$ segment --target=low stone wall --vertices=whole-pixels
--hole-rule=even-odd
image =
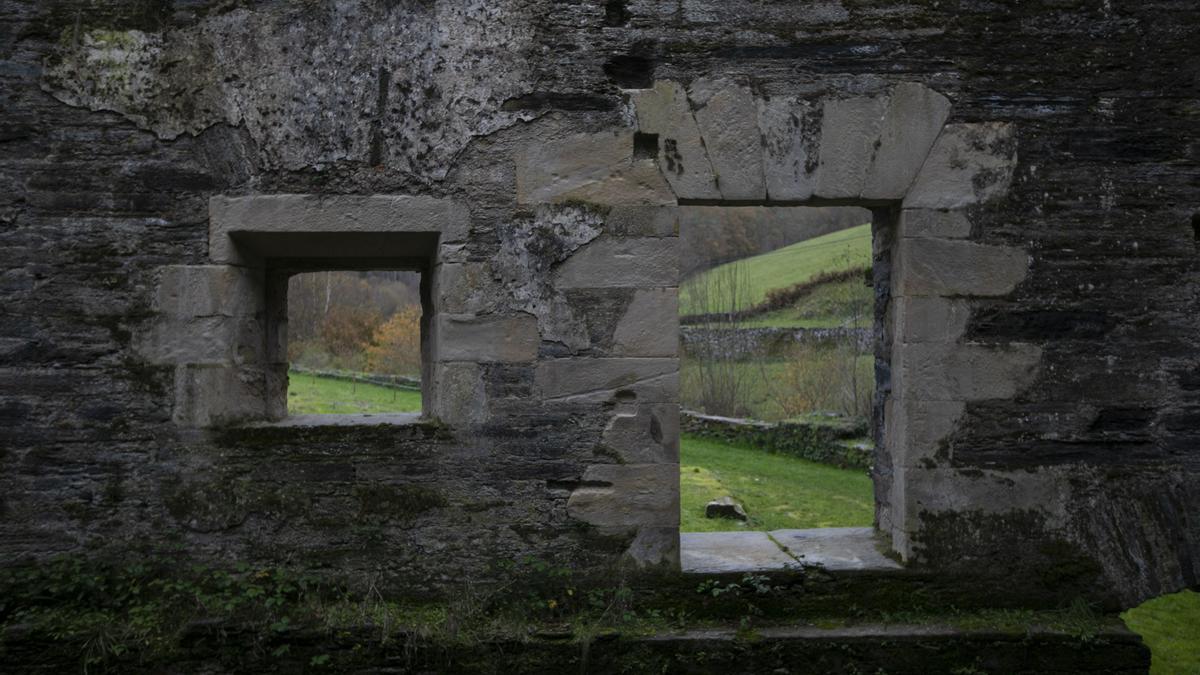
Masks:
[[[782,352],[792,345],[857,341],[859,348],[870,352],[873,335],[871,328],[851,328],[845,327],[823,328],[707,328],[695,326],[680,326],[681,345],[685,352],[695,353],[701,346],[706,354],[716,350],[723,355],[736,358],[744,356],[768,354]]]
[[[788,455],[845,468],[871,469],[874,449],[868,444],[858,444],[853,441],[867,437],[868,430],[865,426],[847,423],[841,424],[770,423],[753,420],[706,415],[692,411],[680,411],[680,422],[683,433],[735,443],[746,444],[775,453]]]
[[[297,366],[291,366],[288,371],[320,377],[345,381],[364,382],[384,387],[419,391],[421,387],[420,379],[401,376],[396,376],[381,374],[350,371],[328,370],[314,369]]]

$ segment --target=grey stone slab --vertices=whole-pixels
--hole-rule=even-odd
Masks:
[[[970,236],[972,225],[965,211],[959,210],[904,209],[901,213],[898,230],[900,237],[936,237],[950,239],[966,238]]]
[[[679,465],[674,463],[659,464],[616,464],[594,465],[587,467],[577,488],[571,492],[567,505],[567,512],[570,517],[592,524],[608,532],[621,531],[643,526],[654,527],[678,527],[680,515],[678,479]]]
[[[150,362],[159,364],[228,365],[239,363],[259,364],[265,362],[266,354],[262,323],[259,319],[221,316],[204,316],[192,318],[169,317],[154,323],[146,330],[137,333],[134,345],[138,353]]]
[[[896,306],[894,338],[900,342],[906,343],[929,342],[954,342],[964,335],[970,315],[970,306],[967,300],[937,296],[898,296],[892,299]]]
[[[829,571],[882,571],[903,569],[899,563],[885,556],[880,552],[874,530],[870,528],[821,528],[817,529],[792,529],[771,531],[770,535],[783,546],[804,565],[817,565]]]
[[[265,369],[227,365],[181,365],[176,368],[175,383],[175,402],[172,412],[172,420],[181,427],[194,428],[239,423],[264,419],[267,415],[267,398],[266,394],[267,374]]]
[[[637,206],[625,205],[613,207],[605,219],[604,226],[607,233],[616,236],[674,237],[680,233],[680,210],[674,206]]]
[[[761,136],[756,122],[757,108],[753,94],[746,85],[724,79],[694,81],[690,88],[691,98],[695,108],[695,118],[704,141],[720,193],[725,200],[761,200],[765,198],[762,145]]]
[[[587,398],[607,400],[613,397],[618,390],[634,394],[639,402],[676,402],[678,394],[678,358],[564,358],[540,361],[535,369],[535,384],[544,400]]]
[[[926,460],[936,461],[939,453],[953,455],[953,444],[942,444],[957,428],[965,409],[965,403],[961,401],[926,401],[902,397],[893,397],[886,403],[884,445],[894,467],[907,466],[916,466]]]
[[[636,291],[625,313],[618,323],[613,336],[613,353],[620,356],[672,357],[677,355],[679,340],[677,288],[660,288]]]
[[[894,87],[890,95],[877,149],[861,195],[868,199],[902,199],[925,160],[949,114],[951,105],[946,97],[918,83],[903,83]]]
[[[777,571],[800,568],[799,563],[785,552],[763,532],[733,532],[680,533],[680,548],[681,570],[686,573],[714,574],[732,572],[754,572]]]
[[[899,241],[896,252],[898,271],[895,275],[895,295],[910,296],[973,296],[982,297],[1006,295],[1025,279],[1031,263],[1031,256],[1022,248],[981,244],[969,241],[933,238],[906,238]]]
[[[522,149],[516,157],[517,198],[519,203],[530,204],[579,200],[602,204],[646,204],[657,205],[674,203],[674,195],[654,161],[650,158],[640,159],[634,157],[634,133],[631,129],[617,132],[605,132],[590,134],[578,134],[547,143],[538,143]]]
[[[432,283],[436,309],[439,313],[464,314],[484,314],[494,311],[499,299],[499,290],[488,265],[480,262],[441,263],[434,268]]]
[[[621,463],[656,463],[667,462],[678,463],[679,439],[679,418],[677,406],[673,404],[644,404],[630,406],[628,410],[618,407],[605,429],[602,440],[605,447],[617,455]]]
[[[487,399],[479,364],[471,362],[459,362],[457,363],[437,363],[434,368],[433,396],[434,414],[445,423],[452,425],[475,424],[487,418]]]
[[[1042,351],[1039,346],[1025,343],[1011,343],[1001,346],[967,343],[948,343],[924,342],[894,345],[892,357],[893,391],[902,396],[915,396],[928,401],[965,401],[1012,398],[1033,382],[1038,373]]]
[[[815,196],[834,200],[859,197],[873,160],[876,143],[879,138],[887,102],[886,97],[856,97],[854,98],[829,100],[824,103],[820,148],[820,165],[817,172]]]
[[[218,316],[250,316],[264,309],[264,279],[261,271],[226,265],[171,265],[163,267],[154,302],[154,309],[163,314],[187,317]]]
[[[778,201],[789,200],[801,201],[811,198],[815,181],[815,173],[818,157],[819,118],[815,117],[813,104],[801,99],[783,96],[757,100],[759,129],[762,136],[764,180],[769,199]]]
[[[955,209],[996,199],[1007,193],[1017,161],[1016,139],[1013,125],[1006,123],[946,124],[904,199],[903,208]]]
[[[636,90],[631,92],[640,132],[659,135],[658,160],[662,171],[678,198],[719,199],[721,195],[717,187],[709,158],[685,91],[678,83],[667,81],[656,81],[652,89]]]
[[[604,237],[591,242],[573,254],[558,270],[556,285],[559,289],[620,287],[627,288],[669,287],[677,285],[679,272],[679,247],[676,237]]]
[[[537,318],[527,314],[505,316],[443,315],[438,315],[437,352],[436,359],[442,361],[503,362],[517,362],[532,361],[536,358],[539,341]]]

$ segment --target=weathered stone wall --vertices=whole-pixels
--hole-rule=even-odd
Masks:
[[[7,1],[0,8],[0,266],[0,548],[8,558],[171,541],[214,556],[313,561],[428,589],[462,575],[484,576],[491,561],[529,554],[599,565],[613,560],[670,565],[675,554],[675,326],[675,202],[863,204],[893,214],[878,260],[893,268],[880,321],[889,340],[885,437],[876,465],[880,526],[910,560],[1004,574],[1061,573],[1083,555],[1127,601],[1200,581],[1200,244],[1195,87],[1196,3],[1107,0],[931,3],[503,0],[295,2]],[[172,283],[191,274],[215,275],[208,290],[239,282],[211,235],[210,207],[228,196],[313,195],[391,195],[457,204],[461,240],[442,239],[429,272],[437,313],[432,402],[446,426],[224,429],[234,419],[193,414],[191,392],[232,392],[227,409],[268,417],[270,359],[262,306],[218,305],[171,314]]]

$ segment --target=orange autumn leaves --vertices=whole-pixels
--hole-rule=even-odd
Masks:
[[[420,334],[419,275],[415,273],[382,271],[374,272],[333,271],[297,274],[288,281],[288,358],[293,366],[318,370],[337,370],[420,377]]]
[[[372,343],[366,347],[367,367],[370,372],[398,375],[419,375],[421,366],[420,339],[420,309],[416,306],[409,306],[398,311],[387,321],[378,326],[374,332]]]

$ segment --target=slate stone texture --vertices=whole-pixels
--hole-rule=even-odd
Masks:
[[[1200,167],[1196,40],[1200,9],[1193,0],[1070,0],[825,3],[628,0],[615,15],[603,3],[542,0],[327,1],[302,3],[91,1],[4,0],[0,9],[0,560],[180,544],[199,557],[296,564],[417,594],[445,593],[467,579],[488,580],[497,562],[531,556],[584,569],[678,569],[677,509],[674,354],[643,323],[674,308],[671,200],[864,203],[908,234],[901,248],[922,264],[902,301],[953,321],[922,353],[1000,376],[977,385],[912,365],[919,376],[964,394],[934,401],[895,399],[919,453],[882,450],[875,467],[882,528],[911,565],[1071,584],[1124,605],[1200,582]],[[162,343],[160,295],[189,268],[210,265],[210,197],[278,194],[430,197],[467,205],[465,238],[439,246],[440,272],[471,280],[446,295],[446,330],[478,334],[482,315],[519,324],[520,337],[481,361],[446,360],[432,376],[452,423],[273,428],[179,423],[190,374],[172,361],[177,342]],[[916,161],[855,146],[842,158],[821,155],[821,133],[834,125],[929,150],[934,162],[896,200]],[[739,151],[758,126],[796,135],[743,165],[702,160],[713,147]],[[948,116],[935,140],[929,124],[906,136],[889,121],[888,112],[928,108]],[[520,163],[548,146],[593,153],[609,172],[568,158],[535,171]],[[650,116],[638,102],[670,99],[670,115]]]

